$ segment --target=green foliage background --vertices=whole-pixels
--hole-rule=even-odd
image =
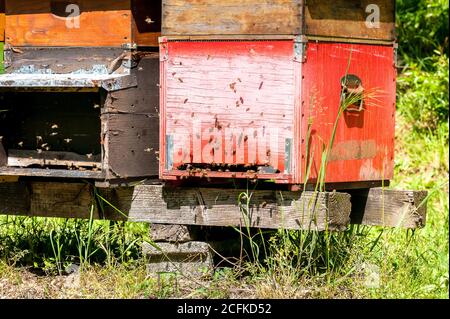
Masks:
[[[398,106],[400,111],[407,121],[412,124],[415,129],[435,131],[439,125],[448,125],[448,115],[449,65],[448,61],[449,47],[449,4],[447,0],[397,0],[397,12],[400,64],[403,69],[399,80],[398,95],[399,93]]]

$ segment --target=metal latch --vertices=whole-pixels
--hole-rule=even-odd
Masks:
[[[295,38],[294,43],[294,61],[302,63],[306,62],[307,54],[307,46],[308,40],[306,36],[304,35],[300,35]]]

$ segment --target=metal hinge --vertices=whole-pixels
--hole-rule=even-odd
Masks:
[[[306,62],[307,46],[308,40],[306,36],[304,35],[300,35],[295,38],[294,43],[294,61],[303,63]]]
[[[4,47],[3,57],[4,67],[5,69],[11,66],[12,64],[13,56],[13,52],[11,46],[8,44],[7,43]]]
[[[136,50],[138,47],[136,43],[125,43],[121,45],[121,48],[127,50]]]
[[[160,60],[161,62],[168,61],[169,57],[168,42],[167,38],[165,37],[161,37],[159,38],[160,52]]]
[[[394,45],[394,51],[393,49],[394,55],[394,66],[397,68],[399,68],[398,59],[398,43],[395,42]]]

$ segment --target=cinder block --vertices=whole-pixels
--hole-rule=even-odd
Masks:
[[[156,224],[152,224],[150,228],[150,238],[155,242],[161,242],[182,243],[191,241],[195,241],[194,237],[189,226],[179,225],[170,225]]]
[[[213,255],[210,245],[204,242],[190,242],[178,244],[176,243],[163,243],[159,242],[152,245],[148,243],[143,244],[143,252],[148,258],[147,270],[149,274],[166,273],[174,273],[197,277],[211,274],[213,270]]]

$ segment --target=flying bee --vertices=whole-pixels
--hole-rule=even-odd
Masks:
[[[57,129],[60,127],[56,124],[54,124],[50,127],[53,129]]]

